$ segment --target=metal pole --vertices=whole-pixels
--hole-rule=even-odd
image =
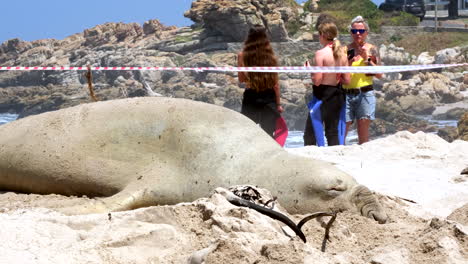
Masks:
[[[406,8],[407,0],[404,0],[403,11],[406,12]]]
[[[438,18],[437,16],[438,4],[437,0],[435,0],[435,21],[434,19],[435,23],[435,32],[438,32]]]

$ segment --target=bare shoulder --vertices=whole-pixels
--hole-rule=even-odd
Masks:
[[[323,56],[327,53],[326,52],[325,48],[323,48],[315,52],[315,56]]]

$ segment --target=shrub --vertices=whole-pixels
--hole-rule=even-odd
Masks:
[[[381,25],[386,26],[418,26],[420,21],[418,17],[415,16],[405,12],[393,12],[391,13],[385,13]]]
[[[402,47],[408,52],[414,55],[418,55],[423,52],[426,51],[433,55],[438,51],[443,49],[450,48],[458,46],[464,46],[468,45],[468,34],[461,32],[441,32],[437,33],[421,33],[412,35],[408,35],[403,38],[395,43],[396,46]]]
[[[353,18],[359,15],[366,19],[372,32],[381,32],[381,26],[417,26],[419,23],[419,18],[404,12],[389,12],[387,13],[380,10],[378,8],[374,3],[369,0],[348,0],[344,1],[340,0],[319,0],[319,8],[321,12],[326,12],[336,17],[337,19],[337,25],[341,33],[347,32],[349,24]]]

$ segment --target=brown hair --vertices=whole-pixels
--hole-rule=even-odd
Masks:
[[[315,26],[315,30],[318,31],[319,31],[319,26],[322,24],[328,23],[332,23],[336,24],[336,20],[337,21],[335,17],[327,13],[321,13],[317,19]]]
[[[244,66],[249,67],[261,66],[270,67],[278,66],[277,58],[276,58],[267,35],[265,27],[259,25],[255,25],[250,29],[246,40],[244,43],[244,48],[242,52]],[[249,86],[256,91],[262,91],[273,88],[278,82],[278,73],[269,73],[247,72],[246,75]]]
[[[320,34],[324,36],[325,39],[329,41],[333,41],[333,45],[332,47],[333,51],[333,55],[335,59],[339,59],[346,55],[346,47],[341,46],[340,42],[337,38],[338,34],[338,30],[336,25],[333,23],[323,23],[319,25],[318,29]]]

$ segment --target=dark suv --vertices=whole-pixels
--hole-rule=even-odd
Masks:
[[[420,18],[421,22],[422,21],[424,17],[426,12],[425,7],[424,0],[385,0],[385,2],[380,5],[379,9],[386,12],[395,11],[404,11],[408,13],[412,14]]]

